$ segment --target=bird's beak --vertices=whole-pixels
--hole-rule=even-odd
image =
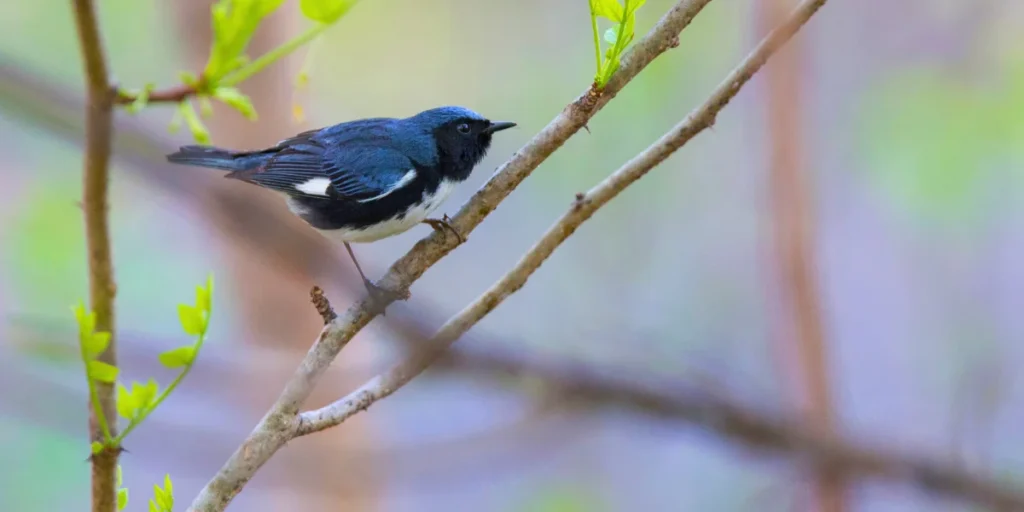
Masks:
[[[490,125],[483,130],[483,133],[488,134],[514,127],[516,126],[516,123],[510,122],[491,122]]]

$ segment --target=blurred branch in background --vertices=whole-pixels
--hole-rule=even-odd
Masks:
[[[528,359],[492,353],[471,355],[457,352],[445,360],[443,364],[492,376],[499,374],[525,379],[542,380],[545,392],[559,394],[577,405],[616,407],[689,423],[754,449],[771,451],[797,459],[818,471],[866,477],[876,477],[905,482],[926,491],[957,498],[998,510],[1024,510],[1024,495],[1017,486],[979,477],[964,471],[936,464],[927,460],[898,454],[895,450],[840,441],[832,436],[822,436],[813,428],[805,428],[802,420],[781,420],[705,391],[683,394],[680,384],[640,385],[635,381],[609,377],[614,372],[599,372],[583,366]]]
[[[805,411],[809,422],[823,437],[832,434],[835,427],[835,417],[829,376],[827,350],[818,291],[813,199],[804,157],[801,98],[805,97],[802,89],[804,52],[799,38],[781,52],[765,71],[767,86],[767,110],[764,129],[769,141],[769,187],[772,212],[773,272],[769,272],[777,293],[771,296],[779,313],[777,337],[774,341],[785,378],[789,381],[798,410]],[[823,466],[813,476],[815,509],[824,512],[841,512],[846,510],[844,485],[839,474],[829,474]],[[790,0],[762,0],[759,28],[766,31],[781,22],[794,3]]]
[[[585,414],[608,408],[691,425],[755,451],[772,452],[781,457],[794,458],[818,470],[827,469],[852,477],[878,478],[908,484],[924,491],[1002,510],[1024,510],[1024,495],[1015,484],[975,474],[928,458],[902,453],[898,448],[821,436],[799,416],[786,418],[710,389],[706,385],[683,381],[655,381],[647,377],[636,378],[614,367],[599,367],[568,360],[535,356],[493,347],[515,345],[515,341],[470,334],[467,341],[471,346],[488,346],[486,351],[455,348],[444,353],[429,369],[499,382],[538,397],[543,402],[528,418],[544,413],[578,411]],[[401,466],[418,465],[415,460],[424,458],[423,467],[433,467],[440,453],[451,455],[454,447],[445,444],[422,449],[428,452],[421,456],[406,449],[391,455]],[[426,321],[419,322],[389,323],[403,343],[413,347],[425,343],[428,337]],[[193,382],[198,389],[223,389],[226,383],[240,383],[246,370],[229,366],[218,369],[216,383]],[[124,360],[143,364],[156,358],[145,349],[153,345],[138,341],[125,346]],[[194,448],[214,444],[200,432],[192,432],[190,441],[181,447],[188,460],[209,455]],[[509,433],[504,429],[498,433],[491,432],[482,440],[485,447],[506,440]],[[56,322],[38,318],[25,326],[31,331],[45,329]],[[349,487],[350,482],[331,480],[346,493],[360,492],[363,481]],[[72,361],[74,354],[60,355],[61,347],[52,346],[45,349],[53,356]],[[315,472],[301,470],[298,482],[316,479]],[[375,450],[357,459],[378,459],[382,455]],[[62,339],[68,337],[51,333],[45,339]],[[331,451],[350,459],[354,453]],[[132,333],[124,332],[121,339],[135,338]],[[276,354],[268,354],[267,359],[277,360]],[[474,457],[480,457],[480,450],[473,449]]]

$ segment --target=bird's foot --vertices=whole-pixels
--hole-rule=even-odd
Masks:
[[[442,233],[449,232],[453,233],[457,238],[460,244],[465,242],[465,238],[450,224],[451,219],[445,214],[442,219],[426,219],[422,222],[429,225],[435,230]]]
[[[385,310],[387,305],[398,300],[404,300],[408,298],[408,293],[403,293],[392,291],[376,285],[367,279],[363,279],[363,283],[369,295],[371,309],[382,316],[386,316]]]

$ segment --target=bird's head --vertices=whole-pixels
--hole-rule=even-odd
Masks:
[[[461,180],[466,178],[474,167],[485,155],[490,146],[493,133],[516,126],[513,122],[494,122],[469,109],[453,106],[449,106],[427,110],[405,120],[422,133],[429,134],[435,143],[441,171],[451,174],[451,178]]]

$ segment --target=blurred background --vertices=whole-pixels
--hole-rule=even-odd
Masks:
[[[808,473],[783,458],[762,458],[696,428],[629,409],[569,404],[536,380],[509,378],[472,365],[474,358],[515,358],[580,365],[627,380],[707,390],[774,412],[832,421],[850,439],[922,453],[999,476],[1024,476],[1024,388],[1014,369],[1024,362],[1024,5],[1016,0],[833,0],[703,134],[597,214],[514,295],[457,344],[461,364],[444,364],[337,429],[291,442],[236,499],[229,510],[384,511],[807,510]],[[155,355],[184,342],[174,310],[211,271],[216,278],[212,335],[191,377],[129,440],[122,462],[133,510],[143,510],[152,485],[170,472],[182,511],[260,418],[321,328],[307,292],[317,282],[340,311],[363,291],[347,257],[290,216],[277,196],[200,169],[168,166],[162,156],[190,137],[165,130],[174,107],[155,105],[135,117],[119,111],[112,182],[112,221],[121,366],[126,377],[171,379]],[[69,306],[87,295],[81,192],[83,80],[69,4],[58,0],[0,2],[0,510],[85,510],[88,482],[85,388]],[[312,48],[308,89],[293,87],[306,50],[242,84],[261,116],[255,124],[219,106],[209,124],[216,145],[259,148],[302,130],[369,116],[406,116],[437,105],[459,104],[520,126],[497,137],[487,159],[442,208],[451,215],[495,169],[590,83],[594,63],[586,0],[364,1]],[[682,35],[679,46],[657,60],[504,202],[463,244],[413,285],[411,301],[397,304],[349,344],[307,406],[318,406],[340,396],[400,358],[406,344],[428,335],[504,273],[572,200],[653,141],[698,104],[768,29],[777,0],[715,0]],[[103,0],[100,19],[114,76],[124,86],[173,85],[180,70],[201,70],[209,48],[209,0]],[[891,483],[854,481],[848,487],[849,510],[879,511],[967,510]],[[366,272],[375,278],[430,230],[425,227],[356,250]],[[308,23],[290,0],[259,31],[249,53],[254,56],[300,32]],[[638,14],[637,33],[645,33],[674,1],[649,0]]]

